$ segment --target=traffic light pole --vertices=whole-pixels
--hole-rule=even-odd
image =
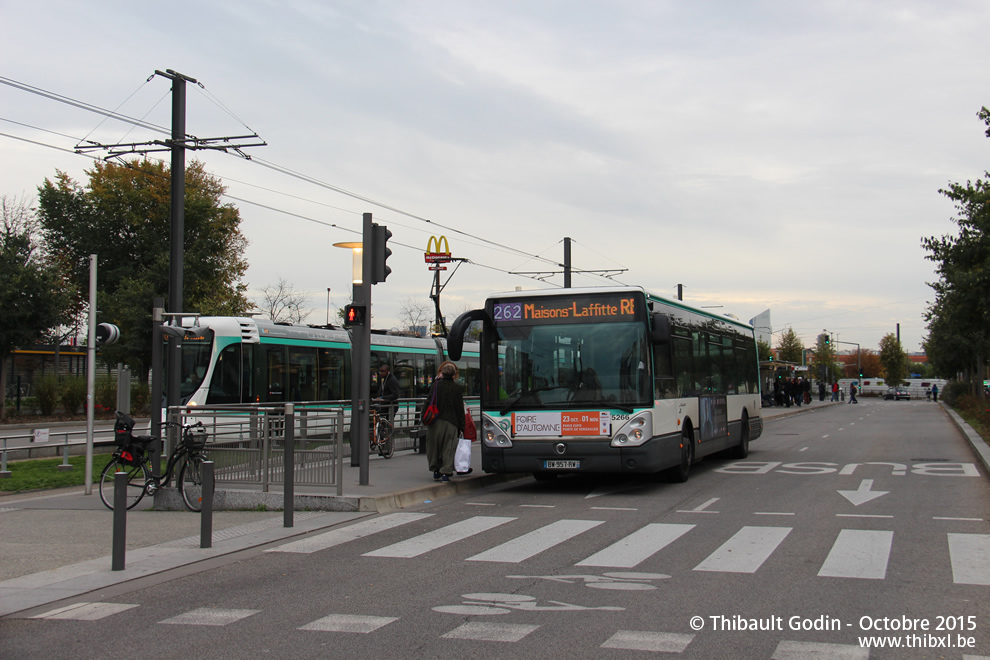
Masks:
[[[371,299],[373,256],[373,225],[371,213],[363,213],[363,224],[362,272],[360,281],[355,280],[353,284],[353,305],[366,307],[365,323],[350,328],[352,349],[351,362],[352,407],[351,426],[351,467],[359,467],[359,485],[369,485],[369,401],[371,392],[370,371]]]

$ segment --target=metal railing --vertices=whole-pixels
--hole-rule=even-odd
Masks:
[[[304,411],[296,410],[288,414],[284,404],[175,407],[169,409],[169,420],[188,424],[202,422],[207,429],[208,440],[205,452],[213,463],[216,484],[251,486],[268,493],[272,486],[281,487],[286,484],[286,443],[292,443],[292,483],[296,485],[322,487],[335,487],[338,495],[342,495],[342,484],[344,449],[344,408],[307,405]],[[168,429],[168,446],[172,447],[177,440],[178,427]],[[287,435],[286,428],[296,430]]]

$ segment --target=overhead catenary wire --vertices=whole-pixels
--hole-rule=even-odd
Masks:
[[[253,163],[318,186],[411,218],[452,233],[478,241],[489,247],[520,255],[559,267],[564,267],[558,261],[532,254],[518,248],[485,238],[398,208],[364,195],[356,193],[266,160],[249,156],[238,149],[231,149],[236,155]],[[0,76],[0,82],[21,90],[36,94],[108,117],[160,132],[169,132],[165,128],[112,111],[108,110],[4,77]],[[10,135],[8,137],[65,151],[69,150]],[[223,108],[232,117],[250,130],[252,130],[217,100],[215,102]],[[489,267],[509,274],[520,274]],[[111,157],[123,155],[119,152],[111,154]],[[200,88],[205,91],[205,86],[197,82]],[[137,153],[136,145],[125,145],[133,147]],[[151,76],[145,83],[151,80],[155,76]],[[210,97],[216,98],[211,92]]]

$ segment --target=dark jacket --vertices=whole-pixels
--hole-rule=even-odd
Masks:
[[[465,411],[461,387],[451,379],[442,377],[436,381],[437,391],[437,405],[439,412],[438,418],[446,421],[456,426],[459,433],[463,433],[465,426]]]
[[[381,398],[388,402],[393,403],[399,399],[400,393],[400,387],[396,377],[390,372],[384,381],[380,382],[379,393],[379,398]]]

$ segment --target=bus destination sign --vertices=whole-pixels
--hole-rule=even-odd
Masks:
[[[610,322],[628,322],[643,318],[642,308],[645,304],[642,296],[638,296],[634,293],[610,294],[575,296],[560,295],[556,296],[536,297],[529,299],[515,299],[505,302],[494,302],[492,310],[493,319],[496,324],[535,325],[546,324]]]

